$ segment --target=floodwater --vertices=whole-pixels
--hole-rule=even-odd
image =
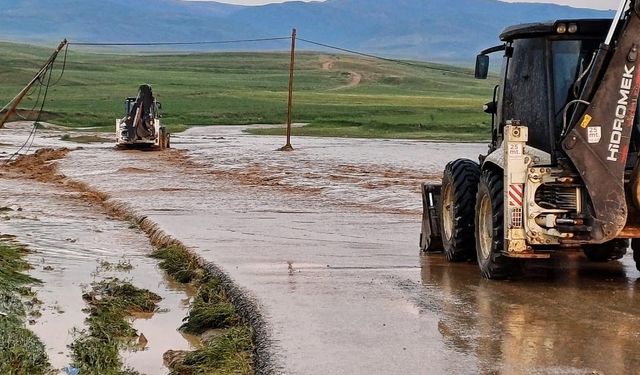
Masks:
[[[173,150],[166,152],[114,151],[109,144],[88,145],[60,160],[60,171],[70,179],[83,182],[159,224],[162,229],[226,271],[244,291],[258,302],[268,322],[277,372],[299,374],[634,374],[640,366],[640,307],[636,293],[640,276],[629,253],[619,262],[590,264],[578,253],[567,253],[552,260],[529,263],[525,279],[501,283],[484,280],[473,263],[448,264],[441,255],[419,255],[420,207],[419,182],[437,179],[447,160],[459,157],[475,158],[486,149],[484,145],[349,139],[294,138],[292,154],[273,151],[283,145],[282,138],[245,136],[237,127],[211,127],[193,129],[172,139]]]
[[[133,320],[133,326],[148,339],[148,344],[144,350],[123,353],[123,359],[126,365],[146,374],[161,374],[169,372],[163,365],[162,354],[168,350],[189,350],[198,344],[190,337],[185,337],[177,331],[182,319],[187,315],[191,291],[166,279],[164,274],[148,256],[153,250],[145,234],[123,222],[112,220],[98,208],[83,200],[79,193],[71,192],[49,184],[0,176],[0,205],[3,209],[0,218],[0,233],[15,236],[17,241],[28,246],[33,252],[28,259],[33,267],[29,274],[43,282],[34,288],[43,304],[40,309],[41,317],[30,317],[29,327],[45,342],[50,360],[54,368],[59,369],[69,366],[72,361],[68,345],[72,343],[74,329],[84,330],[85,306],[82,295],[92,282],[112,277],[130,281],[136,286],[148,289],[160,295],[159,312],[151,316]],[[11,150],[4,145],[3,150]]]

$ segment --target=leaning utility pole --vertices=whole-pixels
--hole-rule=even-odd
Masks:
[[[41,79],[46,73],[50,67],[56,59],[59,53],[68,43],[65,38],[59,45],[54,52],[32,80],[1,110],[0,109],[0,113],[6,110],[3,116],[0,120],[0,128],[2,128],[11,116],[16,110],[18,106],[23,99],[27,94],[33,85]]]

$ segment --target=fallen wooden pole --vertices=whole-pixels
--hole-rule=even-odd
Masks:
[[[23,99],[27,94],[34,84],[40,80],[45,74],[56,59],[59,53],[68,43],[65,38],[59,45],[54,52],[43,66],[38,72],[35,76],[8,104],[0,112],[7,110],[0,121],[0,128],[2,128],[9,119],[11,115],[15,112],[18,106]]]

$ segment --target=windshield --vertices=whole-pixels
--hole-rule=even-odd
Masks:
[[[585,72],[592,60],[600,42],[599,40],[560,40],[552,42],[553,69],[554,101],[556,117],[556,126],[561,127],[563,118],[563,110],[566,104],[572,100],[576,99],[579,95],[580,84],[575,85],[577,79]],[[585,83],[583,78],[581,83]]]

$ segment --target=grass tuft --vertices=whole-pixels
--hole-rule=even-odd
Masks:
[[[44,345],[33,332],[24,327],[24,322],[20,319],[0,317],[0,351],[0,374],[14,375],[25,374],[33,375],[50,373],[50,366]]]
[[[79,369],[81,374],[92,375],[132,375],[138,373],[129,369],[122,369],[123,365],[119,354],[120,350],[131,348],[137,336],[137,332],[132,326],[128,318],[135,313],[151,313],[157,310],[157,304],[162,298],[148,290],[138,288],[128,282],[114,278],[91,284],[93,289],[82,296],[87,303],[89,316],[86,320],[89,329],[78,332],[71,347],[73,352],[74,366]]]
[[[163,269],[172,277],[180,283],[190,283],[202,275],[202,271],[198,260],[188,252],[175,246],[171,246],[157,250],[152,255],[152,257],[160,260],[159,266]]]
[[[171,375],[183,375],[190,374],[194,375],[217,374],[223,375],[232,374],[252,374],[253,370],[251,366],[251,355],[252,345],[251,336],[252,332],[249,328],[242,326],[231,329],[220,336],[214,338],[208,341],[203,348],[189,353],[185,357],[183,362],[178,365],[172,370]]]
[[[24,320],[30,308],[28,302],[22,298],[30,297],[33,301],[37,301],[33,292],[28,286],[39,282],[23,273],[31,267],[23,258],[28,252],[26,248],[15,244],[0,241],[0,374],[28,374],[32,375],[49,374],[51,370],[44,345],[35,334],[25,327]]]

